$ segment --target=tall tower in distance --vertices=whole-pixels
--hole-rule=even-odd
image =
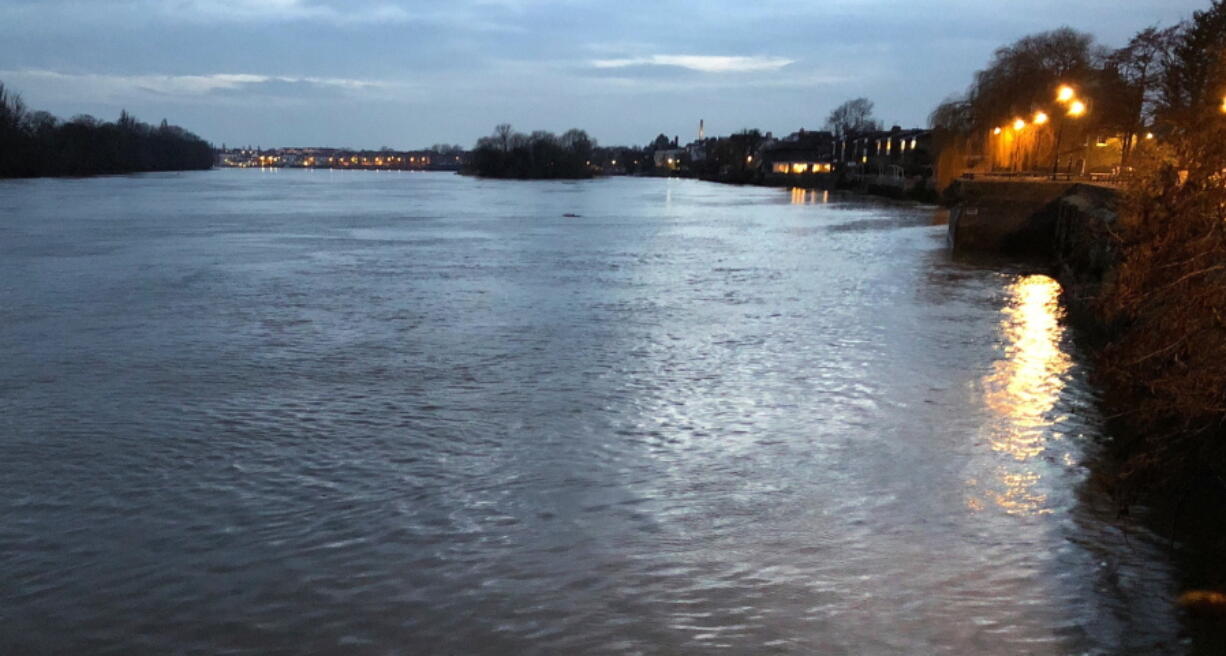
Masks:
[[[702,142],[705,136],[704,123],[703,119],[700,119],[698,133],[698,141]]]

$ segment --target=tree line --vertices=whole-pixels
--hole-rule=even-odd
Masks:
[[[1081,140],[1084,135],[1103,134],[1118,135],[1121,140],[1121,162],[1127,165],[1139,143],[1152,133],[1162,134],[1160,108],[1170,97],[1169,86],[1177,44],[1185,37],[1189,23],[1165,28],[1149,27],[1136,34],[1124,47],[1113,49],[1097,43],[1092,35],[1066,27],[1027,36],[997,50],[987,67],[977,72],[968,90],[941,103],[929,117],[932,127],[952,137],[978,139],[1001,126],[1007,126],[1018,120],[1029,122],[1041,114],[1043,123],[1068,127]],[[1057,101],[1058,89],[1067,86],[1086,114],[1070,113],[1068,105]]]
[[[209,169],[213,162],[213,149],[207,142],[191,132],[163,121],[157,127],[138,121],[124,110],[116,122],[103,122],[88,115],[80,115],[64,122],[47,112],[29,110],[20,97],[0,83],[0,177],[27,177],[100,174],[152,171]]]
[[[479,139],[472,153],[468,171],[482,177],[532,179],[577,179],[593,177],[592,156],[597,143],[584,130],[572,129],[560,135],[545,131],[535,131],[530,134],[517,133],[510,124],[499,124],[492,135]]]

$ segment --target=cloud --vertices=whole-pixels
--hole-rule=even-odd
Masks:
[[[73,74],[47,70],[0,70],[0,79],[16,81],[54,95],[58,93],[81,94],[112,101],[121,101],[143,96],[154,96],[164,99],[197,99],[214,95],[251,95],[295,97],[310,91],[320,94],[392,89],[400,84],[382,81],[342,78],[281,76],[244,73],[223,73],[203,75],[147,75]]]
[[[680,55],[651,55],[644,57],[605,59],[598,59],[591,62],[594,67],[601,69],[611,69],[632,67],[653,66],[675,67],[707,73],[739,73],[773,71],[778,70],[795,62],[791,59],[776,57],[750,56]]]
[[[302,0],[185,0],[177,3],[166,3],[158,5],[166,16],[174,18],[193,18],[214,21],[237,22],[251,21],[320,20],[338,23],[361,23],[396,22],[408,20],[411,15],[402,7],[388,2],[368,3],[353,2],[337,7],[332,5]]]

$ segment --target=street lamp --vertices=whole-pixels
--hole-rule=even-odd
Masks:
[[[1049,118],[1047,114],[1043,111],[1039,111],[1034,115],[1033,122],[1037,125],[1042,125],[1048,122]]]
[[[1076,98],[1075,90],[1070,86],[1066,84],[1058,88],[1056,97],[1058,102],[1068,104],[1067,116],[1073,118],[1082,117],[1087,111],[1087,107],[1084,102]],[[1053,155],[1052,177],[1053,181],[1058,174],[1059,166],[1060,148],[1065,121],[1060,121],[1057,132]]]

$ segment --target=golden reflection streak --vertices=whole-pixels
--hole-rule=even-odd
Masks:
[[[825,204],[829,203],[829,190],[823,191],[819,194],[817,190],[813,190],[797,187],[791,188],[791,204],[796,205],[806,205]]]
[[[1060,345],[1064,330],[1060,324],[1059,284],[1048,276],[1032,275],[1020,278],[1007,289],[1012,297],[1001,322],[1001,331],[1006,343],[1004,358],[995,363],[992,373],[983,379],[985,403],[1001,420],[990,433],[990,449],[1008,455],[1017,463],[1027,463],[1043,452],[1049,413],[1057,403],[1064,388],[1064,375],[1073,364]],[[997,489],[986,495],[1008,513],[1026,514],[1040,512],[1046,499],[1032,490],[1040,477],[1038,472],[1028,468],[1018,471],[1003,467],[998,470]],[[973,508],[980,503],[968,503]]]

